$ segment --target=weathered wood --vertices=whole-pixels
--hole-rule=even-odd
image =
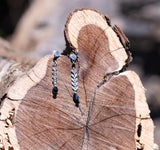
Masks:
[[[9,133],[11,132],[7,129],[10,128],[12,123],[13,123],[12,119],[14,119],[14,113],[16,106],[15,106],[17,102],[12,102],[12,100],[7,96],[9,88],[20,78],[24,76],[29,69],[32,68],[36,61],[32,59],[32,60],[28,57],[24,55],[14,48],[6,41],[2,39],[0,39],[0,102],[1,106],[0,117],[1,122],[0,123],[0,149],[12,149],[14,144],[10,142],[10,138],[9,134],[12,136],[10,137],[14,139],[14,135]],[[14,149],[16,149],[15,146]],[[25,82],[23,85],[24,86]]]
[[[25,56],[16,49],[11,46],[8,42],[2,39],[0,39],[0,90],[0,98],[1,98],[6,94],[8,90],[7,89],[13,84],[17,77],[20,77],[26,71],[33,67],[34,63],[35,65],[35,60],[28,58],[30,57]]]
[[[129,41],[124,35],[120,28],[116,26],[112,29],[109,18],[104,17],[99,11],[88,9],[78,9],[70,14],[67,20],[65,29],[66,47],[61,57],[57,60],[58,68],[58,81],[57,85],[59,89],[58,95],[56,99],[52,99],[52,62],[53,56],[49,55],[41,59],[36,66],[15,81],[13,85],[9,88],[1,109],[1,127],[2,143],[6,148],[10,145],[16,150],[20,149],[24,150],[28,149],[32,150],[41,149],[62,149],[69,150],[71,149],[96,150],[100,149],[105,150],[117,149],[126,150],[138,149],[136,150],[149,150],[153,149],[153,123],[149,115],[150,111],[146,102],[145,93],[143,86],[138,76],[132,71],[124,71],[130,60],[130,55],[128,51]],[[78,82],[79,88],[78,92],[80,103],[79,108],[75,107],[72,97],[73,93],[71,85],[71,67],[72,65],[68,56],[71,53],[76,53],[78,56]],[[5,140],[5,134],[8,137]]]

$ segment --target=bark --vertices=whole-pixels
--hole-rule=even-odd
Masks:
[[[112,27],[108,17],[95,10],[89,9],[78,9],[69,15],[65,27],[66,48],[60,57],[57,61],[58,93],[57,98],[53,99],[52,91],[53,87],[52,82],[52,67],[53,55],[49,55],[43,58],[32,68],[28,71],[24,70],[13,79],[13,84],[9,84],[2,94],[1,115],[0,131],[1,135],[1,147],[25,150],[63,149],[68,150],[72,149],[95,150],[99,149],[104,150],[118,149],[125,150],[149,150],[153,149],[153,123],[149,113],[150,113],[145,96],[145,90],[137,74],[132,71],[124,71],[131,60],[131,56],[129,50],[129,41],[118,26]],[[78,109],[73,102],[73,93],[71,83],[71,73],[72,65],[68,55],[71,53],[76,53],[78,57],[77,67],[78,71],[78,92],[80,103]],[[7,73],[5,71],[3,78]]]

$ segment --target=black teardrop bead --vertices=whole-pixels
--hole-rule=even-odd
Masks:
[[[53,95],[53,98],[56,99],[58,91],[58,89],[55,85],[52,91]]]
[[[74,93],[73,96],[73,100],[75,104],[76,107],[79,107],[79,97],[77,93]]]

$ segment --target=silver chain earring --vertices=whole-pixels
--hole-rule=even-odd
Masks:
[[[76,54],[70,54],[70,58],[72,65],[71,75],[72,89],[74,92],[73,96],[73,100],[75,104],[76,107],[79,107],[79,97],[77,93],[78,87],[78,78],[76,66],[75,61],[76,63],[77,58]]]
[[[53,97],[55,100],[57,97],[58,91],[58,87],[56,86],[57,82],[57,61],[56,61],[60,55],[59,51],[55,51],[54,49],[53,53],[54,57],[53,59],[52,72],[52,81],[53,87],[52,91]]]

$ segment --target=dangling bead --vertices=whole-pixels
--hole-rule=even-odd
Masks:
[[[73,96],[73,100],[75,104],[76,107],[79,107],[79,97],[77,93],[74,93]]]
[[[54,100],[55,99],[56,99],[58,92],[58,88],[55,86],[54,85],[52,92]]]

